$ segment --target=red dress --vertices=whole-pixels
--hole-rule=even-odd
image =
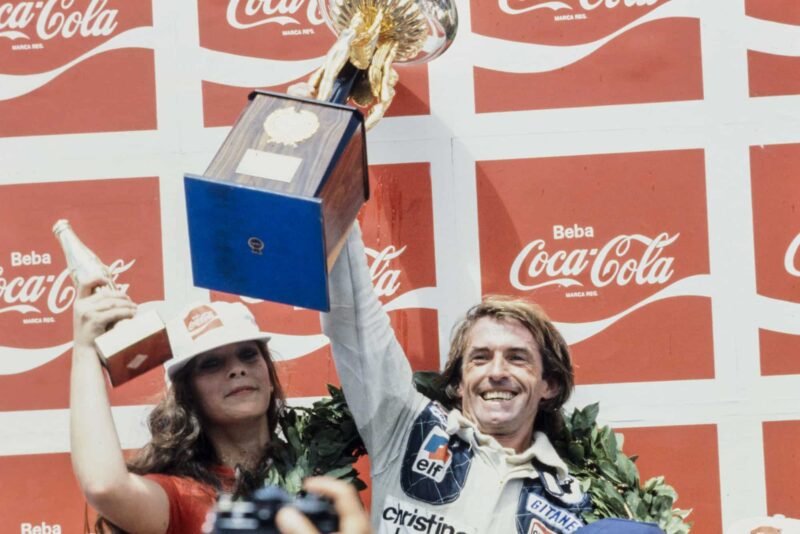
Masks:
[[[146,474],[145,477],[157,483],[163,488],[167,495],[169,503],[169,522],[166,534],[200,534],[207,515],[217,500],[217,493],[214,488],[190,478],[159,474]],[[226,467],[218,467],[213,470],[221,479],[224,489],[232,490],[235,480],[235,475],[233,469]]]

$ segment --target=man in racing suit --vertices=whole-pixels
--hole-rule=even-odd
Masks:
[[[574,383],[566,344],[540,310],[524,303],[499,299],[474,307],[456,330],[445,373],[448,393],[460,409],[448,409],[417,392],[413,384],[411,369],[373,289],[365,258],[360,231],[355,225],[330,275],[331,311],[321,316],[325,334],[330,338],[336,367],[350,408],[370,456],[372,488],[372,523],[379,534],[423,533],[428,534],[497,533],[501,534],[570,533],[582,526],[581,512],[589,507],[588,495],[582,493],[576,480],[572,478],[542,429],[567,399]],[[529,311],[520,316],[513,310],[521,306]]]

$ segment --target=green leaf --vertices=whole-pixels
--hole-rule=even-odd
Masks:
[[[589,405],[584,408],[584,413],[587,421],[592,427],[596,426],[596,420],[599,413],[599,403],[594,403]]]
[[[580,443],[576,442],[571,442],[568,447],[569,455],[570,460],[576,463],[583,463],[585,456],[584,448]]]

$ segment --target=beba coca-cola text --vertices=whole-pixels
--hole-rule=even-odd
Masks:
[[[11,252],[10,257],[12,266],[21,266],[38,265],[42,264],[47,265],[51,264],[51,258],[49,253],[38,254],[36,251],[31,251],[30,253],[24,254],[20,252]]]
[[[41,309],[35,305],[46,295],[46,305],[51,314],[59,314],[70,308],[75,297],[75,289],[72,285],[67,268],[57,275],[34,275],[29,277],[17,276],[9,279],[4,276],[4,269],[0,266],[0,313],[11,311],[23,312],[26,310],[41,313]],[[117,260],[109,266],[114,282],[120,290],[127,291],[129,284],[122,284],[118,282],[118,276],[127,271],[134,265],[135,259],[126,264],[123,260]]]
[[[564,239],[576,239],[585,237],[589,238],[594,237],[594,230],[592,226],[582,227],[576,224],[570,227],[566,227],[559,225],[553,225],[553,238],[557,240]]]
[[[27,523],[20,523],[20,534],[62,534],[61,524],[55,524],[51,525],[43,521],[37,524]]]
[[[576,278],[589,269],[591,284],[598,288],[614,283],[622,287],[632,282],[638,285],[665,284],[673,274],[674,257],[663,256],[664,250],[678,239],[679,232],[672,236],[664,232],[653,238],[638,234],[622,234],[611,239],[601,248],[578,248],[570,251],[560,250],[551,253],[546,250],[546,242],[541,239],[535,240],[526,245],[513,261],[509,275],[511,285],[518,290],[528,291],[554,284],[565,286],[584,285]],[[626,257],[634,253],[632,245],[636,243],[643,244],[644,248],[638,257]],[[532,283],[523,281],[540,279],[547,276],[545,281]]]
[[[58,36],[65,38],[70,38],[79,35],[83,37],[98,37],[111,35],[118,25],[116,18],[118,9],[107,9],[108,0],[91,0],[84,10],[73,9],[76,0],[39,0],[37,1],[25,1],[14,4],[13,2],[0,3],[0,36],[12,37],[20,32],[28,39],[34,38],[23,31],[35,20],[35,32],[39,40],[46,41]],[[15,30],[4,35],[2,30]]]

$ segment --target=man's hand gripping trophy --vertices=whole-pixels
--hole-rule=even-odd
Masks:
[[[349,61],[359,72],[350,93],[350,99],[361,108],[367,108],[366,128],[370,129],[383,117],[395,95],[395,89],[399,76],[393,67],[395,63],[419,63],[428,61],[444,52],[454,38],[457,27],[457,17],[455,7],[450,0],[328,0],[322,3],[323,13],[329,25],[338,35],[337,41],[327,54],[323,65],[311,75],[305,90],[319,100],[329,100],[334,92],[335,82]]]

